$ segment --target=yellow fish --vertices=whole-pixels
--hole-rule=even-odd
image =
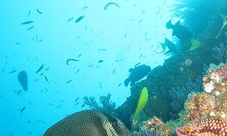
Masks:
[[[219,38],[219,37],[222,33],[223,30],[227,24],[227,16],[221,13],[219,13],[219,14],[223,20],[223,23],[221,28],[215,37],[215,39]]]
[[[144,87],[141,92],[138,102],[136,110],[133,116],[132,123],[132,132],[134,129],[135,131],[138,125],[139,120],[138,122],[138,120],[140,112],[142,111],[146,104],[148,100],[148,92],[147,87]]]

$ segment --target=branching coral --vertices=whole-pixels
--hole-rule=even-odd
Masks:
[[[190,79],[189,80],[182,88],[176,87],[178,88],[171,88],[173,89],[169,90],[169,93],[173,99],[173,103],[172,101],[171,105],[173,109],[178,111],[182,110],[184,106],[184,102],[185,102],[188,96],[188,94],[189,94],[193,92],[199,92],[203,91],[203,89],[201,79],[202,78],[198,77],[195,82],[191,82],[193,81]]]
[[[90,96],[90,97],[85,96],[83,99],[84,99],[84,104],[89,106],[90,109],[95,110],[100,110],[107,113],[111,115],[115,109],[116,108],[116,104],[115,102],[111,102],[110,100],[111,94],[108,93],[107,96],[100,96],[100,101],[101,105],[100,105],[96,102],[95,98]]]

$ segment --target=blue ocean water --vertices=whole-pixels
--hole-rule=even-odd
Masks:
[[[123,82],[128,76],[128,69],[139,63],[148,65],[152,68],[161,65],[166,58],[171,56],[165,56],[160,46],[160,42],[164,42],[165,37],[171,37],[171,31],[166,30],[165,25],[169,19],[175,20],[169,10],[174,1],[160,0],[157,2],[151,2],[148,0],[138,1],[134,0],[130,1],[114,1],[118,6],[111,4],[105,10],[104,7],[110,2],[105,0],[95,1],[82,1],[77,0],[59,1],[30,1],[26,0],[22,1],[13,0],[9,1],[0,1],[0,16],[0,55],[0,111],[1,117],[0,126],[0,131],[1,135],[13,135],[17,136],[30,135],[43,135],[47,128],[68,115],[78,111],[89,109],[89,107],[83,105],[83,96],[93,96],[98,100],[100,96],[111,93],[111,101],[116,102],[117,106],[121,105],[130,94],[130,87],[124,87]],[[28,92],[24,91],[17,78],[18,75],[22,70],[26,71],[28,78]],[[70,61],[66,64],[67,59],[75,59],[78,61]],[[43,69],[37,73],[36,72],[43,64]]]

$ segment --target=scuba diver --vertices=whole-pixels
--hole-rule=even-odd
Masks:
[[[166,23],[166,27],[167,29],[171,29],[173,30],[172,35],[172,36],[176,36],[179,39],[183,49],[189,50],[191,51],[196,49],[201,46],[201,42],[197,40],[193,39],[193,32],[188,29],[179,23],[181,22],[179,21],[173,25],[171,22],[171,20],[170,20]]]

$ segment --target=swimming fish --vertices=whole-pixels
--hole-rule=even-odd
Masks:
[[[110,2],[106,4],[104,8],[105,11],[108,7],[112,5],[113,6],[115,6],[119,8],[120,6],[117,4],[113,2]]]
[[[171,29],[173,30],[172,35],[173,36],[175,36],[182,41],[188,40],[192,38],[193,36],[193,35],[192,31],[191,31],[182,25],[180,24],[180,20],[176,23],[174,25],[170,22],[172,21],[170,20],[166,23],[166,27],[167,29]]]
[[[24,25],[33,23],[33,21],[32,21],[27,21],[20,24]]]
[[[71,80],[68,81],[64,84],[67,84],[73,81]]]
[[[176,36],[176,37],[181,40],[179,41],[183,44],[181,45],[187,46],[186,48],[191,51],[196,49],[200,47],[203,44],[200,41],[193,39],[193,33],[192,31],[188,29],[184,26],[180,24],[180,21],[179,21],[173,25],[171,22],[171,20],[170,20],[166,23],[166,27],[167,29],[171,29],[173,30],[172,35],[172,36]]]
[[[177,136],[226,136],[227,134],[227,121],[226,119],[222,119],[211,117],[205,117],[207,118],[203,118],[195,120],[194,120],[191,122],[182,127],[177,128],[176,132]]]
[[[18,70],[13,70],[8,73],[14,73]]]
[[[173,52],[175,55],[177,53],[177,49],[175,45],[169,40],[166,38],[165,39],[165,43],[161,43],[161,44],[163,51],[165,51],[167,46],[169,50],[164,54],[167,54],[171,52]]]
[[[98,63],[102,63],[103,61],[104,60],[99,60]]]
[[[72,18],[69,18],[67,22],[71,21],[74,17],[70,17]]]
[[[17,77],[18,77],[18,82],[19,80],[21,87],[22,85],[23,90],[27,92],[28,90],[28,80],[27,73],[25,71],[21,71]]]
[[[79,98],[78,96],[75,100],[75,102],[77,102]]]
[[[81,70],[79,69],[74,73],[76,74]]]
[[[78,61],[80,60],[69,58],[71,59],[67,59],[66,62],[66,64],[69,65],[69,61]]]
[[[47,77],[44,73],[39,74],[42,75],[43,75],[46,81],[48,82],[49,81]]]
[[[45,64],[42,64],[39,69],[34,73],[37,73],[39,72],[43,69],[44,65]]]
[[[202,46],[202,43],[199,41],[194,39],[190,39],[190,41],[192,44],[192,45],[189,49],[189,51],[192,51]]]
[[[27,107],[23,107],[20,111],[22,113],[25,109]]]
[[[221,17],[223,21],[222,27],[221,28],[217,34],[216,33],[215,39],[217,39],[222,33],[224,29],[227,24],[227,16],[221,13],[218,14],[221,16]]]
[[[75,22],[76,23],[80,22],[85,16],[81,16],[77,18]]]
[[[37,13],[42,14],[43,14],[40,10],[36,9]]]
[[[31,11],[30,9],[27,15],[27,17],[30,15]]]
[[[105,113],[97,110],[85,110],[73,114],[63,119],[52,126],[44,133],[44,136],[67,136],[65,135],[72,136],[129,136],[133,135],[131,133],[120,120]]]
[[[33,26],[30,27],[26,30],[29,30],[35,27]]]
[[[81,9],[87,9],[88,7],[89,6],[85,6]]]
[[[146,104],[148,100],[148,91],[147,87],[144,87],[141,92],[137,105],[135,112],[134,112],[132,120],[131,131],[137,130],[138,129],[139,117],[140,112],[142,111]]]
[[[78,58],[83,54],[80,54],[76,57]]]
[[[129,77],[124,81],[124,85],[127,87],[129,83],[129,81],[130,83],[131,81],[130,86],[133,86],[134,85],[136,81],[138,81],[147,75],[151,70],[150,66],[146,65],[140,65],[138,66],[137,66],[134,68],[129,69],[130,74],[131,73]]]

